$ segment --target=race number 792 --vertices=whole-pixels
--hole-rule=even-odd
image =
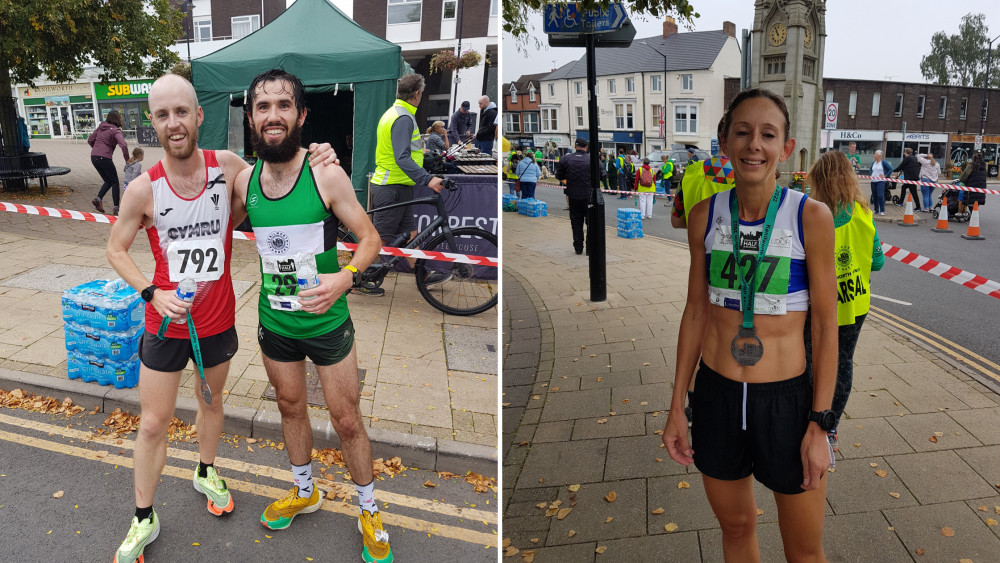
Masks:
[[[168,248],[168,261],[171,281],[178,281],[184,278],[190,278],[196,281],[213,281],[219,279],[224,268],[225,258],[221,239],[201,239],[200,240],[178,241],[170,244]]]
[[[183,260],[178,271],[182,274],[197,274],[203,272],[218,272],[218,251],[214,248],[210,248],[203,250],[199,248],[190,249],[178,250],[178,253]],[[189,266],[193,269],[189,271]]]

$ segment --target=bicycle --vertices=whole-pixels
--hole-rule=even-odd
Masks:
[[[417,259],[414,268],[417,287],[424,299],[437,309],[451,315],[469,316],[481,313],[496,306],[498,299],[498,267],[478,265],[453,261],[446,257]],[[389,209],[418,204],[430,204],[435,206],[438,215],[408,243],[409,233],[400,234],[388,247],[419,249],[431,253],[444,253],[494,258],[498,256],[497,236],[479,227],[452,227],[440,193],[429,196],[379,207],[368,211],[369,215]],[[404,256],[395,255],[385,260],[375,262],[359,276],[361,280],[350,289],[373,289],[381,286],[386,276]],[[357,237],[342,226],[338,230],[338,241],[348,243],[357,243]],[[443,178],[443,188],[456,193],[460,187],[450,178]],[[445,280],[435,283],[428,283],[427,276],[433,273],[444,274]]]

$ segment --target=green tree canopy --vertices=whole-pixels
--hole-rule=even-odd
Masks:
[[[179,59],[168,47],[181,36],[184,13],[170,7],[169,0],[0,0],[0,97],[8,97],[13,83],[31,83],[42,75],[55,82],[68,82],[76,79],[89,64],[102,68],[100,79],[107,81],[163,74]],[[7,131],[12,109],[9,104],[0,104],[0,118],[5,139],[15,138],[13,131]]]
[[[976,87],[984,87],[986,78],[988,45],[991,38],[983,14],[966,14],[962,18],[958,33],[950,36],[940,31],[932,36],[929,54],[923,56],[920,67],[923,78],[942,85],[970,85]],[[1000,72],[994,69],[990,74],[990,86],[997,87],[1000,83]],[[994,49],[991,66],[997,67],[997,49]]]
[[[503,0],[503,30],[514,37],[517,42],[524,42],[527,38],[528,32],[527,28],[529,12],[541,13],[547,4],[568,4],[568,0]],[[678,15],[681,21],[691,23],[692,19],[699,17],[688,0],[626,0],[622,3],[630,14],[643,13],[653,17],[674,13]],[[612,0],[582,0],[574,3],[579,5],[579,9],[583,11],[598,9],[607,9]]]

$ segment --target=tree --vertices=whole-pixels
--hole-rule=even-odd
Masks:
[[[985,86],[989,31],[983,14],[966,14],[962,18],[958,34],[949,36],[940,31],[935,33],[931,40],[930,53],[923,57],[920,66],[921,72],[924,78],[936,84],[981,87]],[[991,72],[990,81],[991,88],[1000,85],[1000,72]],[[993,64],[998,63],[996,49],[993,54]]]
[[[527,25],[529,12],[542,12],[545,4],[567,4],[566,0],[503,0],[503,30],[512,35],[519,45],[523,45],[528,35]],[[676,13],[682,21],[689,23],[695,18],[700,17],[688,0],[626,0],[624,4],[628,13],[645,13],[652,17],[656,17],[670,13]],[[579,5],[581,11],[600,9],[607,9],[612,0],[582,0],[574,3]]]
[[[9,97],[12,85],[18,83],[34,85],[33,81],[43,75],[56,82],[68,82],[76,79],[87,65],[96,65],[102,68],[101,81],[124,80],[131,77],[154,76],[164,73],[179,59],[168,47],[181,36],[184,13],[171,7],[168,0],[0,0],[0,103],[0,121],[3,139],[15,139],[13,107]]]

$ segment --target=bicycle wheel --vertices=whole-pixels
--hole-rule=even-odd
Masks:
[[[417,260],[415,266],[416,283],[421,295],[434,307],[450,315],[468,316],[480,313],[496,306],[498,299],[499,267],[475,265],[427,258]],[[475,227],[453,228],[455,248],[451,248],[443,232],[434,236],[423,246],[423,250],[489,257],[498,259],[497,237],[486,230]],[[427,276],[432,273],[450,275],[449,279],[436,283],[428,284]]]
[[[353,233],[341,226],[342,227],[338,227],[337,240],[338,244],[340,242],[352,244],[357,244],[357,238]],[[353,252],[338,249],[337,253],[340,269],[349,264],[353,256]]]

